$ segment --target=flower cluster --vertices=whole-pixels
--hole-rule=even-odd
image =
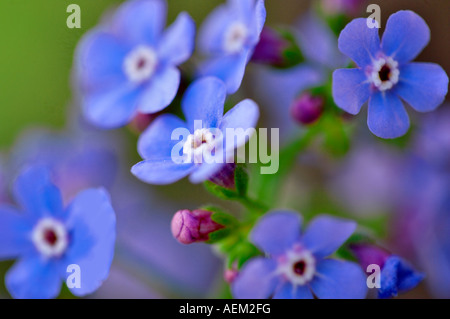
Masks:
[[[266,15],[272,12],[265,0],[228,0],[214,8],[198,26],[188,12],[182,12],[167,27],[168,5],[167,0],[128,0],[104,16],[102,22],[84,35],[76,48],[73,71],[75,97],[67,128],[61,134],[50,131],[31,131],[21,137],[10,153],[0,156],[0,260],[16,260],[5,276],[6,290],[12,298],[51,298],[90,295],[114,297],[116,292],[129,297],[206,297],[218,272],[222,269],[226,294],[218,296],[251,299],[333,299],[392,298],[409,291],[425,281],[431,295],[450,297],[448,270],[450,264],[449,117],[447,105],[428,116],[418,116],[417,125],[412,125],[404,103],[421,113],[435,111],[446,99],[449,79],[445,70],[436,63],[413,62],[430,41],[431,33],[426,21],[413,11],[399,11],[390,15],[381,39],[377,28],[370,28],[366,18],[358,18],[363,0],[324,0],[316,3],[291,27],[266,26]],[[368,101],[367,130],[355,117]],[[264,173],[264,165],[276,158],[278,170]],[[232,205],[203,205],[215,198]],[[405,136],[412,126],[411,135],[393,142],[384,141]],[[212,198],[207,196],[195,185],[201,183]],[[142,159],[136,163],[135,149]],[[7,186],[13,184],[11,195]]]

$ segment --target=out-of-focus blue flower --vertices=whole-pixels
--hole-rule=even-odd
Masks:
[[[430,41],[430,31],[425,21],[413,11],[399,11],[389,17],[381,43],[377,28],[369,28],[365,18],[356,19],[349,23],[341,33],[339,39],[339,49],[356,63],[358,68],[336,70],[333,74],[333,96],[337,105],[350,114],[358,114],[363,104],[369,99],[368,117],[367,121],[370,131],[381,138],[396,138],[406,134],[410,126],[409,117],[403,105],[401,98],[417,111],[424,112],[435,110],[443,101],[448,91],[448,76],[439,65],[431,63],[410,63]]]
[[[252,101],[247,99],[238,104],[223,116],[226,88],[222,81],[214,77],[205,77],[193,83],[186,92],[182,102],[183,113],[186,117],[186,122],[171,114],[165,114],[158,117],[140,137],[138,145],[138,150],[144,161],[137,164],[132,168],[132,173],[140,179],[150,184],[170,184],[189,175],[191,182],[198,183],[211,178],[221,170],[229,159],[225,157],[229,152],[240,146],[245,144],[249,135],[238,137],[236,141],[227,141],[226,136],[226,130],[238,128],[245,131],[255,127],[259,116],[258,106]],[[181,142],[171,137],[177,129],[183,129],[190,134],[184,137]],[[176,162],[172,156],[176,145],[182,143],[178,156],[183,154],[183,162]],[[210,161],[204,156],[211,150],[215,158]]]
[[[329,181],[329,193],[344,210],[356,216],[371,216],[389,213],[395,206],[402,188],[402,157],[395,150],[383,145],[372,144],[366,139],[362,139],[353,145],[351,152],[334,168]]]
[[[356,244],[350,246],[352,252],[354,253],[364,270],[367,270],[369,265],[377,265],[381,268],[380,279],[380,287],[378,290],[378,298],[388,298],[395,297],[400,293],[408,291],[416,287],[424,278],[424,274],[417,272],[410,264],[400,257],[392,254],[388,251],[382,248],[372,244]]]
[[[253,53],[253,51],[258,42],[265,22],[266,12],[264,4],[264,0],[230,0],[225,4],[221,5],[214,10],[206,19],[199,32],[199,49],[204,55],[208,56],[208,60],[201,65],[199,69],[200,76],[215,76],[223,80],[225,83],[229,94],[235,93],[241,85],[242,80],[244,76],[246,66]]]
[[[78,194],[68,206],[64,209],[60,192],[51,182],[49,172],[40,166],[26,169],[17,179],[13,189],[15,198],[20,207],[1,206],[0,211],[0,259],[19,258],[6,275],[6,286],[13,298],[54,298],[60,293],[61,283],[72,273],[67,271],[69,265],[75,264],[80,267],[80,288],[69,288],[74,295],[81,296],[94,292],[108,276],[114,253],[116,233],[116,218],[107,192],[102,189],[88,189]]]
[[[448,160],[450,156],[450,143],[445,136],[439,135],[447,131],[450,114],[447,109],[441,109],[435,114],[431,114],[419,128],[414,148],[415,154],[408,158],[403,170],[404,178],[398,212],[392,225],[392,232],[395,244],[400,251],[419,266],[426,274],[425,282],[433,296],[441,298],[450,298],[450,243],[450,169]]]
[[[279,69],[263,65],[256,65],[249,70],[257,100],[263,109],[266,116],[270,121],[269,126],[280,128],[280,137],[283,141],[289,139],[294,131],[298,128],[298,124],[289,111],[296,99],[307,89],[324,84],[332,70],[345,64],[345,58],[337,48],[337,39],[330,28],[312,11],[303,15],[292,31],[305,59],[303,63],[288,69]]]
[[[41,129],[34,129],[25,132],[16,143],[7,162],[5,162],[6,184],[25,166],[37,164],[48,168],[51,174],[52,180],[60,190],[65,203],[69,203],[77,193],[84,189],[102,187],[106,188],[111,195],[111,200],[116,213],[117,225],[116,255],[108,279],[97,291],[95,295],[104,298],[127,297],[144,298],[180,296],[190,296],[203,297],[208,292],[219,269],[219,263],[208,247],[201,245],[182,246],[174,240],[170,232],[170,225],[172,214],[179,206],[188,206],[186,202],[168,202],[161,199],[161,194],[136,180],[129,172],[129,160],[124,151],[130,147],[118,131],[98,131],[76,114],[71,114],[71,120],[77,119],[67,131],[59,132]]]
[[[84,114],[94,124],[103,128],[114,128],[127,124],[138,112],[147,114],[157,112],[168,106],[176,96],[180,81],[180,72],[176,66],[186,61],[192,54],[194,45],[195,25],[188,13],[181,13],[173,24],[164,31],[167,7],[165,0],[133,0],[125,3],[119,8],[107,25],[102,26],[90,32],[82,41],[78,49],[76,60],[76,69],[81,92]]]
[[[328,258],[332,254],[345,242],[354,231],[356,227],[355,222],[324,216],[316,217],[302,235],[301,230],[302,221],[300,215],[292,212],[277,211],[266,215],[257,223],[250,236],[251,241],[266,254],[268,258],[259,257],[251,260],[245,264],[232,286],[233,295],[238,298],[258,298],[311,299],[315,296],[322,299],[337,298],[364,298],[367,292],[366,277],[360,266],[355,263]]]

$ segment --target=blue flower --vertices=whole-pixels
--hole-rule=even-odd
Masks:
[[[324,216],[320,216],[311,221],[304,234],[300,234],[302,221],[300,215],[292,212],[277,211],[264,216],[255,227],[250,235],[250,240],[269,257],[265,258],[261,257],[253,259],[246,263],[232,286],[233,295],[238,298],[258,298],[311,299],[315,296],[322,299],[337,298],[365,298],[367,291],[366,276],[362,270],[357,264],[328,257],[345,242],[354,231],[356,227],[355,222]]]
[[[378,291],[379,298],[388,298],[397,296],[401,292],[405,292],[414,288],[424,279],[424,275],[416,271],[404,260],[398,256],[392,255],[385,262],[381,271],[380,277],[380,281],[381,286]]]
[[[180,79],[180,72],[176,67],[187,60],[192,54],[194,45],[195,27],[193,20],[187,13],[181,13],[173,24],[165,31],[163,30],[166,17],[166,2],[162,0],[132,0],[122,5],[114,15],[107,25],[92,31],[82,41],[77,54],[77,73],[81,91],[84,114],[91,122],[100,127],[107,128],[113,128],[122,126],[128,123],[138,113],[154,113],[160,111],[169,105],[175,97],[179,87]]]
[[[110,203],[109,196],[103,189],[88,189],[78,194],[68,207],[64,208],[60,191],[51,183],[48,171],[40,167],[33,167],[24,171],[17,179],[13,189],[16,200],[21,207],[0,206],[0,259],[19,258],[6,275],[6,286],[13,298],[53,298],[58,296],[63,281],[71,274],[67,272],[68,265],[77,264],[80,268],[80,288],[69,288],[75,296],[81,296],[95,292],[108,276],[111,263],[113,258],[116,234],[115,229],[116,220],[114,211]]]
[[[230,159],[224,157],[238,147],[245,144],[248,139],[248,135],[239,137],[236,141],[231,141],[227,144],[226,133],[227,129],[241,129],[246,131],[255,127],[259,116],[258,106],[252,101],[247,99],[238,104],[223,116],[226,94],[226,87],[222,81],[214,77],[205,77],[193,83],[188,89],[183,98],[182,107],[187,123],[172,114],[165,114],[158,117],[141,136],[138,143],[138,150],[141,157],[145,160],[135,165],[132,169],[132,173],[145,182],[153,184],[167,184],[172,183],[190,174],[191,182],[198,183],[208,179],[220,171]],[[172,137],[178,131],[184,134],[182,141],[176,140],[179,136]],[[175,160],[174,154],[178,156],[181,161]],[[209,154],[214,157],[208,158],[204,156]]]
[[[226,84],[227,90],[229,94],[235,93],[241,85],[242,80],[244,76],[246,66],[252,55],[255,47],[258,43],[264,24],[266,16],[266,12],[264,4],[264,0],[229,0],[227,4],[221,5],[214,10],[206,19],[199,32],[199,49],[204,55],[208,56],[208,60],[201,65],[199,72],[201,76],[215,76],[223,80]]]
[[[368,100],[368,125],[371,132],[382,138],[396,138],[406,134],[410,125],[409,118],[401,100],[401,98],[417,111],[422,112],[432,111],[442,103],[448,90],[448,77],[443,69],[438,65],[431,63],[410,63],[430,41],[430,31],[424,20],[413,11],[399,11],[389,17],[381,43],[377,28],[368,28],[366,19],[360,18],[349,23],[341,33],[339,39],[339,49],[357,64],[359,68],[349,69],[338,69],[333,74],[333,96],[337,105],[350,114],[355,114],[359,113],[363,104]]]

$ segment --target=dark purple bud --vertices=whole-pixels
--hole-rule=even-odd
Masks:
[[[236,164],[234,163],[227,163],[219,172],[212,176],[209,180],[214,183],[225,188],[232,189],[236,188],[235,187],[235,172]]]
[[[224,226],[214,222],[211,218],[212,212],[201,210],[196,210],[192,211],[186,210],[179,210],[174,216],[171,223],[171,228],[173,236],[181,243],[188,244],[205,241],[209,240],[209,234],[224,227]]]
[[[275,66],[282,66],[284,63],[284,51],[288,48],[289,44],[286,40],[281,37],[276,31],[268,27],[264,27],[261,33],[259,42],[255,48],[253,55],[251,60],[254,62],[272,65]]]
[[[294,120],[302,124],[311,124],[318,120],[323,113],[324,105],[324,99],[320,96],[313,96],[310,92],[305,92],[298,97],[292,104],[290,109],[291,115]]]
[[[382,268],[387,260],[392,254],[388,251],[378,246],[371,244],[366,244],[360,243],[362,244],[353,244],[349,247],[353,253],[358,260],[362,268],[366,270],[368,265],[375,264]]]

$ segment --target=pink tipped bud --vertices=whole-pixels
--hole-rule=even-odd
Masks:
[[[231,284],[237,277],[239,273],[239,271],[234,267],[231,269],[226,269],[224,272],[224,280],[229,284]]]
[[[381,269],[387,260],[392,254],[388,251],[382,248],[375,245],[369,244],[364,244],[353,244],[349,247],[353,253],[358,260],[364,270],[367,269],[367,266],[373,264],[379,265]]]
[[[212,182],[216,184],[225,188],[232,189],[236,188],[235,187],[235,174],[236,164],[234,163],[227,163],[227,164],[223,166],[223,168],[209,179]]]
[[[282,66],[285,60],[284,57],[284,51],[288,48],[289,44],[286,40],[281,37],[277,32],[270,28],[264,27],[261,33],[259,42],[255,48],[252,58],[253,62],[261,63],[276,66]]]
[[[224,226],[214,222],[211,218],[212,212],[201,210],[196,210],[192,211],[186,210],[179,210],[174,216],[171,223],[171,228],[173,236],[181,243],[185,244],[189,244],[197,242],[207,241],[209,238],[209,234],[224,227]]]
[[[302,94],[292,103],[290,111],[293,118],[298,122],[302,124],[311,124],[318,120],[323,113],[324,105],[324,99],[319,96],[313,96],[311,93],[307,92]]]

